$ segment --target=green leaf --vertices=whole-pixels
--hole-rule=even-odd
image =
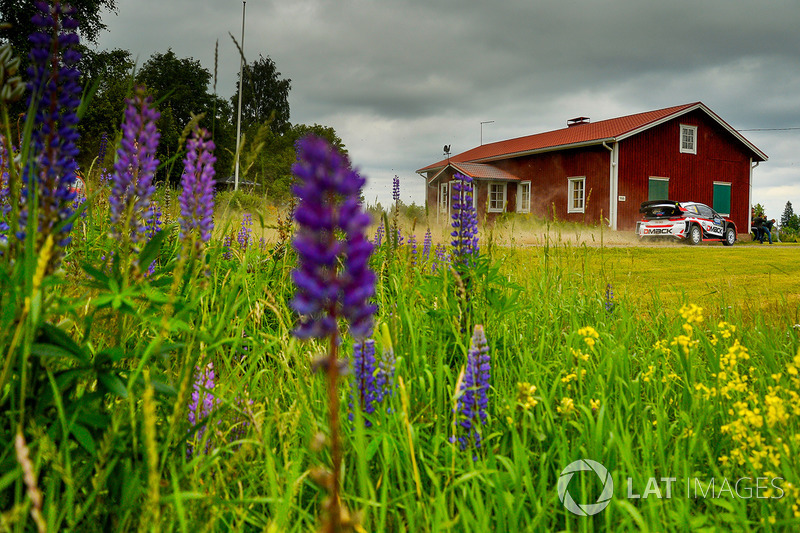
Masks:
[[[119,362],[126,354],[125,350],[119,347],[114,347],[112,348],[107,348],[101,351],[96,354],[95,361],[96,365],[100,365],[104,364],[108,362]]]
[[[160,251],[167,233],[166,231],[158,231],[145,246],[139,254],[138,259],[138,263],[141,270],[143,271],[148,268],[150,264],[154,261]]]
[[[123,382],[116,374],[106,372],[98,374],[98,379],[105,389],[114,394],[123,398],[127,398],[127,390]]]
[[[88,430],[83,425],[76,424],[71,427],[71,432],[81,446],[91,454],[95,454],[96,450],[96,446],[93,438]]]
[[[89,356],[69,335],[55,325],[45,322],[40,329],[41,336],[51,344],[55,345],[62,348],[71,354],[75,358],[87,364],[89,360]]]
[[[87,263],[82,263],[81,266],[84,271],[90,276],[104,285],[102,286],[107,286],[109,281],[109,277],[105,273],[99,269]]]
[[[50,344],[34,343],[31,348],[31,354],[41,357],[66,358],[75,360],[80,363],[87,364],[88,362],[83,359],[82,355],[77,355],[57,345]]]

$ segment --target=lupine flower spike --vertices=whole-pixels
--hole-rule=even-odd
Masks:
[[[451,442],[458,441],[462,451],[473,444],[478,451],[482,445],[481,427],[487,422],[488,394],[490,384],[491,368],[488,344],[482,326],[475,325],[463,378],[456,393],[457,398],[454,415],[457,421],[456,434],[451,438]],[[477,455],[473,455],[473,459],[477,461]]]
[[[398,202],[400,198],[400,183],[399,177],[395,175],[393,178],[393,201]]]
[[[384,224],[382,219],[376,231],[373,241],[374,247],[379,248],[382,244],[384,232]]]
[[[368,414],[372,414],[375,410],[378,394],[376,379],[375,340],[369,339],[362,343],[355,343],[353,350],[353,374],[356,386],[355,389],[358,395],[358,404],[364,413]],[[365,420],[365,426],[369,427],[373,424],[368,420]],[[352,412],[349,420],[353,419]]]
[[[181,211],[180,224],[180,238],[186,242],[194,242],[196,250],[200,250],[203,244],[210,240],[213,227],[214,189],[214,164],[217,160],[213,154],[215,146],[208,133],[204,128],[196,127],[187,143],[187,151],[184,161],[184,171],[181,184],[182,190],[179,201]]]
[[[156,128],[156,122],[161,114],[151,107],[151,98],[145,96],[143,88],[138,88],[135,97],[127,101],[124,121],[122,125],[122,139],[111,179],[112,187],[109,199],[113,238],[123,241],[130,239],[135,249],[144,244],[147,231],[146,227],[152,216],[150,201],[155,188],[153,178],[159,162],[155,156],[160,136]]]
[[[298,255],[298,267],[292,273],[297,291],[290,305],[301,315],[294,334],[301,338],[328,338],[330,342],[328,356],[323,363],[327,376],[332,472],[329,476],[328,530],[339,531],[343,514],[339,494],[339,483],[342,455],[338,416],[339,404],[337,385],[340,363],[338,359],[338,318],[344,318],[349,322],[351,335],[358,338],[367,337],[372,329],[372,316],[376,308],[368,302],[374,294],[375,276],[367,265],[373,246],[364,236],[370,220],[361,210],[360,191],[366,181],[350,168],[349,161],[335,150],[326,140],[310,135],[298,141],[298,162],[292,167],[298,183],[292,189],[300,201],[294,215],[299,226],[293,243]],[[345,240],[339,241],[337,235],[343,235]]]
[[[213,393],[215,385],[215,375],[214,368],[212,363],[208,363],[204,369],[197,368],[188,415],[188,421],[193,427],[209,417],[216,406],[220,404],[221,400],[217,399]],[[202,442],[206,429],[205,424],[197,430],[194,441],[198,443]],[[208,453],[212,443],[212,437],[210,434],[203,452]],[[194,446],[190,445],[187,450],[188,457],[192,457],[194,450]]]
[[[239,245],[240,250],[245,251],[248,247],[251,241],[252,227],[252,215],[248,213],[243,216],[243,217],[239,231],[237,235],[237,241]]]
[[[369,216],[360,210],[360,190],[366,181],[350,168],[348,160],[333,149],[325,140],[308,135],[298,143],[298,162],[292,168],[299,181],[293,188],[300,201],[294,216],[299,226],[294,242],[299,258],[298,268],[292,273],[297,290],[291,305],[301,316],[295,335],[301,338],[316,337],[322,339],[338,332],[337,319],[346,318],[350,324],[351,334],[358,338],[367,337],[372,328],[372,315],[377,307],[368,303],[374,292],[375,275],[368,267],[368,259],[374,246],[363,236],[369,224]],[[343,270],[337,271],[339,258],[343,258]],[[343,242],[336,239],[337,232],[341,232],[345,238]]]
[[[31,138],[34,163],[24,167],[20,217],[20,238],[24,238],[29,215],[30,203],[35,190],[38,198],[38,223],[33,227],[36,231],[36,248],[40,249],[47,237],[61,224],[61,230],[57,242],[58,248],[49,269],[55,268],[62,255],[60,249],[67,246],[72,225],[63,223],[72,215],[75,195],[73,188],[75,180],[78,135],[76,127],[78,122],[76,113],[80,100],[81,89],[77,64],[81,56],[76,50],[79,40],[76,33],[77,21],[72,18],[74,10],[57,1],[51,3],[37,2],[38,12],[31,21],[41,29],[30,36],[32,47],[30,54],[31,64],[28,70],[30,98],[35,110],[35,125]]]
[[[605,308],[608,313],[613,313],[615,306],[614,299],[613,286],[609,283],[606,288],[605,297]]]
[[[456,172],[452,186],[453,191],[452,206],[453,211],[452,218],[453,231],[451,231],[454,261],[457,265],[468,266],[478,253],[477,218],[473,204],[472,194],[473,190],[471,177]]]
[[[425,234],[423,244],[423,248],[422,255],[423,261],[428,261],[431,251],[432,243],[432,235],[429,227]]]

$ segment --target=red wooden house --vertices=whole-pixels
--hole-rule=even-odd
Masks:
[[[656,199],[703,202],[733,219],[740,233],[746,233],[750,226],[751,182],[753,168],[767,159],[766,155],[702,103],[698,102],[591,123],[585,116],[570,120],[567,128],[479,146],[417,170],[426,180],[427,204],[443,214],[449,213],[450,182],[455,172],[471,176],[476,187],[474,202],[479,215],[491,217],[503,212],[522,212],[563,220],[590,223],[607,222],[612,229],[629,230],[634,228],[641,202]]]

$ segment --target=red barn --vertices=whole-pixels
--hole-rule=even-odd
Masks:
[[[426,179],[426,203],[443,214],[449,213],[449,183],[456,172],[471,176],[476,187],[474,202],[479,215],[491,217],[504,212],[530,213],[560,220],[590,223],[607,222],[612,229],[634,230],[641,201],[661,199],[703,202],[733,219],[740,233],[746,233],[750,226],[751,182],[753,168],[767,159],[766,155],[701,102],[683,105],[591,123],[585,116],[570,120],[567,128],[479,146],[417,170]]]

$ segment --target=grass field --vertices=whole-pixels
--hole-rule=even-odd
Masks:
[[[393,371],[375,411],[362,410],[360,382],[349,375],[340,382],[338,419],[342,424],[341,504],[346,526],[358,531],[791,531],[800,528],[800,369],[800,280],[796,245],[638,245],[629,233],[514,217],[481,230],[481,258],[465,279],[434,253],[422,253],[423,221],[398,220],[406,244],[396,247],[385,237],[369,261],[377,275],[376,358],[394,357]],[[38,507],[48,530],[306,531],[329,525],[330,423],[325,379],[311,368],[324,343],[297,341],[291,333],[297,318],[288,305],[295,291],[290,275],[295,263],[286,211],[240,193],[220,195],[214,235],[203,257],[190,261],[177,234],[177,193],[160,189],[154,195],[164,222],[151,276],[141,277],[132,266],[136,257],[109,236],[107,189],[101,188],[77,225],[61,271],[38,278],[42,255],[4,264],[2,345],[6,380],[0,400],[8,417],[0,424],[2,528],[22,531],[37,507],[30,495],[32,487],[44,495]],[[459,410],[475,324],[485,331],[491,370],[484,419],[471,419],[482,443],[465,437]],[[449,227],[432,226],[433,242],[447,247]],[[345,335],[339,350],[352,366],[355,341]],[[18,453],[19,426],[32,461],[28,466]],[[26,295],[41,304],[35,321],[27,313]],[[27,373],[20,372],[18,355],[30,361]],[[412,227],[419,247],[411,252]]]
[[[610,283],[617,296],[643,305],[647,312],[658,312],[659,308],[676,308],[690,301],[702,305],[713,318],[736,316],[749,321],[759,316],[774,323],[800,323],[798,312],[800,300],[800,247],[793,245],[765,247],[740,245],[729,248],[718,245],[706,245],[697,247],[649,245],[600,247],[570,245],[522,248],[497,253],[501,264],[522,264],[534,272],[553,260],[569,271],[571,276],[586,276],[600,292]]]

